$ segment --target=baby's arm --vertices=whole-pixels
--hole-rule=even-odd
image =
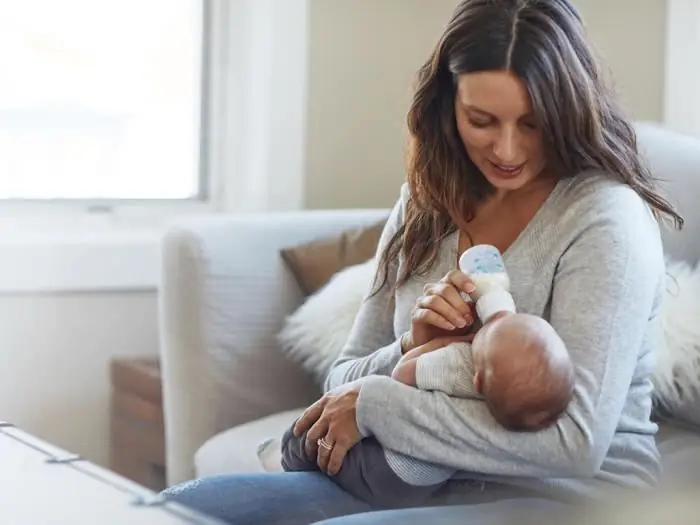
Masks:
[[[473,374],[468,363],[471,359],[471,348],[469,343],[461,341],[451,343],[439,349],[429,353],[425,353],[415,359],[414,372],[415,385],[419,390],[439,391],[453,397],[469,397],[482,398],[477,393],[474,387]],[[450,371],[449,375],[444,374],[446,370]]]
[[[436,339],[427,343],[417,347],[411,350],[402,356],[392,372],[392,378],[407,385],[416,387],[416,368],[419,357],[429,352],[434,352],[442,349],[447,343],[440,339]]]
[[[463,336],[445,337],[437,338],[430,341],[411,350],[402,356],[395,367],[392,372],[392,378],[407,385],[420,388],[416,380],[416,373],[419,358],[424,355],[433,352],[442,352],[444,348],[453,343],[464,343],[471,342],[475,334],[471,333]]]

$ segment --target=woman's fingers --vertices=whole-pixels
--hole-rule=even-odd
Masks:
[[[320,470],[330,475],[334,475],[338,473],[342,465],[343,461],[350,448],[341,440],[336,441],[329,430],[321,439],[318,445],[317,458],[317,463]]]
[[[318,420],[322,413],[327,400],[324,396],[307,408],[296,422],[293,430],[295,437],[299,437],[311,427]]]
[[[320,417],[311,427],[308,432],[306,438],[305,449],[307,456],[311,456],[315,454],[318,448],[317,441],[328,433],[329,423],[327,417]]]
[[[424,288],[423,294],[416,302],[411,318],[411,329],[410,334],[401,340],[401,349],[404,354],[446,332],[453,334],[462,333],[470,330],[476,317],[472,303],[467,295],[475,291],[475,287],[469,276],[460,271],[456,270],[447,274],[440,282],[427,284]]]
[[[342,465],[344,459],[348,452],[348,448],[338,441],[337,443],[335,443],[331,452],[329,458],[327,465],[327,474],[332,476],[338,473]]]
[[[469,294],[473,293],[476,289],[475,285],[468,275],[458,270],[452,270],[441,279],[441,283],[448,283],[453,285],[459,292],[463,292]]]
[[[418,300],[418,307],[434,311],[445,319],[453,326],[451,329],[464,327],[473,323],[472,310],[469,305],[462,297],[459,292],[452,284],[446,283],[439,283],[426,287],[425,295]]]
[[[317,464],[319,468],[322,472],[327,472],[329,461],[334,448],[335,448],[335,443],[331,440],[330,436],[326,435],[318,446],[317,457]]]
[[[413,310],[412,317],[412,322],[435,326],[444,330],[450,331],[456,329],[456,326],[454,325],[443,316],[428,308],[417,307]]]

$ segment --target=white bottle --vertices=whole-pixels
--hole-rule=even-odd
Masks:
[[[507,311],[515,313],[516,309],[512,296],[509,292],[510,282],[501,254],[498,249],[490,245],[475,245],[464,252],[459,259],[459,267],[461,271],[469,276],[477,289],[470,296],[475,301],[477,314],[482,323],[486,323],[494,314],[503,311]]]

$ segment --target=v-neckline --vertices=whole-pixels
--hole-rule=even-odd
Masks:
[[[509,257],[525,239],[529,236],[531,231],[536,227],[541,220],[547,209],[551,207],[558,198],[560,193],[564,187],[566,179],[562,179],[557,182],[552,190],[529,221],[515,239],[502,254],[502,256],[505,262]],[[452,234],[453,238],[452,242],[453,250],[457,255],[457,261],[461,254],[459,250],[460,236],[459,228]]]

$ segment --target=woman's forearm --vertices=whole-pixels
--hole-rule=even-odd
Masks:
[[[325,390],[328,391],[361,378],[374,375],[390,376],[402,355],[401,350],[400,342],[398,340],[388,345],[380,348],[369,355],[358,356],[351,352],[346,350],[334,364],[325,382]]]
[[[585,421],[583,429],[578,426],[585,418],[569,415],[547,430],[536,433],[514,433],[507,431],[494,420],[483,401],[446,395],[437,391],[425,391],[409,387],[389,378],[376,376],[363,380],[357,407],[358,428],[363,436],[374,436],[385,447],[421,460],[449,466],[456,469],[487,474],[532,477],[590,477],[598,470],[604,454],[596,454],[596,439],[589,433],[590,427]]]

